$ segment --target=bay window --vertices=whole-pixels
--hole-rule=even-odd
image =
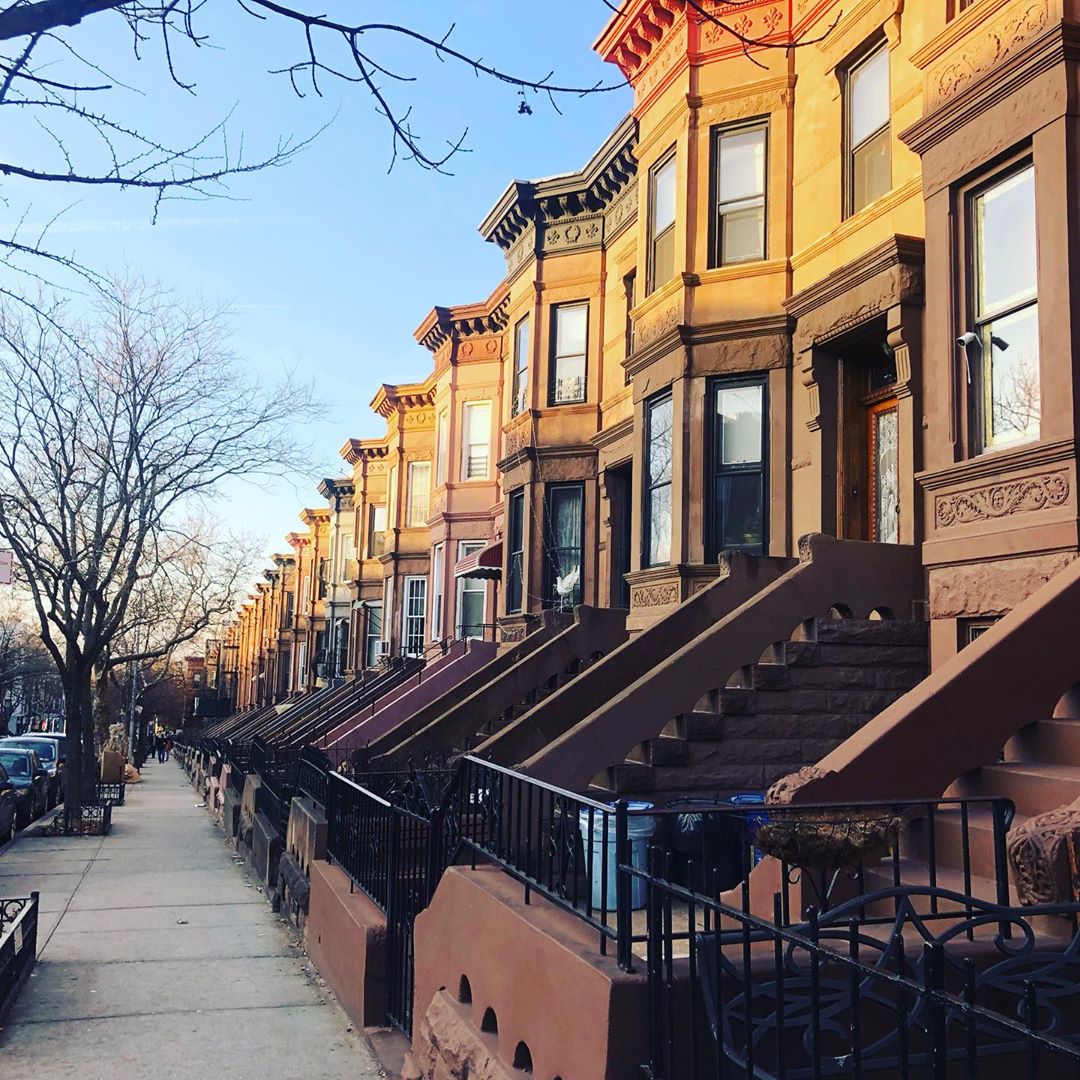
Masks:
[[[891,189],[891,138],[890,61],[888,46],[883,42],[851,67],[845,77],[846,170],[847,174],[846,211],[852,215]]]
[[[762,555],[765,550],[765,385],[763,378],[743,381],[714,380],[710,388],[712,423],[709,485],[706,512],[708,538],[706,557],[714,562],[723,551],[739,550]]]
[[[715,129],[713,135],[713,181],[715,196],[715,219],[713,225],[713,247],[710,265],[714,267],[766,258],[766,152],[767,126],[759,123],[754,125]]]
[[[526,410],[528,403],[529,327],[529,319],[527,315],[516,324],[514,336],[514,364],[511,406],[511,417],[518,415]]]
[[[582,563],[584,520],[584,486],[581,482],[548,484],[545,491],[545,605],[567,610],[583,602],[583,567]]]
[[[651,566],[668,563],[670,559],[672,512],[673,399],[670,392],[648,402],[646,408],[645,487],[645,509],[643,517],[645,528],[645,566]]]
[[[673,149],[650,170],[649,183],[647,294],[652,292],[672,278],[675,272],[676,167],[675,149]]]
[[[550,405],[580,402],[586,401],[588,314],[588,302],[559,305],[553,309],[553,335],[551,365]]]
[[[461,474],[463,480],[487,479],[489,471],[491,428],[491,402],[467,402],[464,407],[464,433]]]
[[[423,654],[425,642],[425,636],[427,578],[419,575],[408,575],[403,579],[402,626],[402,652],[407,656],[419,656]]]
[[[1034,167],[1029,164],[973,195],[971,209],[974,263],[971,305],[978,345],[968,350],[971,379],[975,450],[1035,439],[1039,436],[1041,409]]]

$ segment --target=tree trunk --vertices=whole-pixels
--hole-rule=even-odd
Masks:
[[[81,817],[83,768],[82,738],[83,726],[82,706],[77,677],[69,676],[64,682],[65,731],[67,739],[67,755],[65,767],[64,815],[67,820],[77,820]]]

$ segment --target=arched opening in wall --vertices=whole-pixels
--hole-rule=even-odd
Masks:
[[[1053,719],[1080,719],[1080,682],[1067,689],[1059,700],[1053,712]]]
[[[519,1041],[515,1049],[512,1065],[514,1069],[520,1071],[531,1074],[533,1069],[531,1053],[526,1043]]]
[[[484,1012],[481,1023],[481,1032],[494,1035],[498,1033],[498,1024],[496,1014],[493,1008],[489,1007]]]
[[[460,978],[457,999],[460,1004],[472,1004],[472,993],[470,983],[466,975],[462,974]]]
[[[869,617],[870,621],[885,621],[894,619],[894,615],[891,609],[883,606],[875,608],[871,611]]]
[[[828,610],[826,617],[831,620],[847,619],[852,617],[852,611],[848,606],[841,604],[833,604]]]

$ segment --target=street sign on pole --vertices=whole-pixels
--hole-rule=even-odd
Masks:
[[[0,550],[0,585],[11,585],[13,580],[13,553],[8,550]]]

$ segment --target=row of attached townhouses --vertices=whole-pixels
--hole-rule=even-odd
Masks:
[[[749,976],[786,947],[769,929],[878,886],[925,915],[1076,901],[1080,894],[1080,720],[1078,440],[1080,417],[1080,289],[1080,7],[1071,0],[741,0],[621,0],[594,48],[631,82],[634,108],[578,171],[509,183],[478,227],[505,255],[506,273],[484,300],[430,310],[414,334],[433,362],[423,383],[380,386],[372,402],[386,435],[344,443],[340,475],[327,480],[223,638],[218,681],[237,711],[203,731],[208,754],[242,777],[249,741],[270,789],[303,752],[292,810],[251,801],[209,771],[230,831],[261,852],[259,816],[290,821],[272,877],[303,919],[310,954],[361,1024],[392,1022],[413,1036],[407,1075],[427,1080],[534,1073],[548,1080],[706,1075],[787,1076],[850,1074],[859,1004],[821,1033],[801,1011],[786,1043],[781,975]],[[984,1075],[1027,1076],[1033,1055],[1067,1052],[1024,1034],[1040,1026],[1041,983],[1006,1007],[991,937],[965,927],[970,957],[954,969],[907,941],[887,957],[901,982],[911,953],[911,1000],[953,1019],[921,1029],[930,1057],[884,1037],[864,1073],[894,1077],[927,1061],[996,1060]],[[751,861],[709,881],[629,858],[636,821],[675,859],[677,806],[752,804],[771,789]],[[382,836],[372,807],[397,805],[375,777],[427,770],[456,784],[429,819],[411,790],[408,822]],[[806,856],[799,807],[816,807],[818,833],[839,821],[880,865],[844,876],[855,856]],[[453,854],[410,865],[420,846],[400,838],[417,825],[454,839]],[[732,959],[722,938],[727,901],[744,911],[744,943]],[[968,1012],[985,977],[1004,1034],[978,1042],[998,1019]],[[1077,916],[1058,909],[1024,939],[1030,951]],[[611,882],[596,870],[617,808]],[[365,859],[393,849],[390,877],[368,878]],[[873,922],[866,901],[844,918]]]

